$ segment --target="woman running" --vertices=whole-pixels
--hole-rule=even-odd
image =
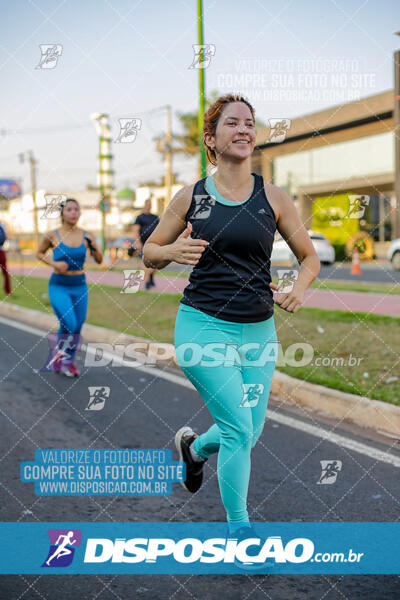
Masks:
[[[74,198],[67,198],[61,205],[61,227],[45,234],[39,246],[37,254],[38,259],[53,267],[54,271],[50,277],[48,289],[50,302],[60,324],[56,349],[51,361],[54,371],[70,377],[79,376],[80,372],[74,362],[75,353],[78,346],[81,330],[87,314],[88,298],[88,288],[84,268],[83,269],[88,247],[97,264],[102,262],[102,254],[97,247],[95,237],[90,233],[78,228],[77,224],[80,216],[80,209],[79,204]],[[53,250],[53,259],[45,255],[51,246]]]
[[[220,493],[231,532],[246,536],[252,530],[247,509],[247,497],[251,465],[251,452],[263,429],[271,383],[277,357],[277,339],[273,315],[275,302],[284,310],[295,313],[303,303],[304,292],[320,271],[320,263],[312,243],[292,201],[285,191],[269,183],[264,183],[262,176],[250,171],[250,159],[255,143],[255,114],[252,105],[240,95],[228,94],[218,99],[205,113],[203,135],[209,161],[218,168],[214,174],[183,188],[175,195],[143,249],[144,260],[148,267],[163,268],[172,261],[184,264],[194,265],[178,309],[175,325],[175,345],[177,361],[188,378],[198,390],[215,422],[208,430],[198,436],[188,425],[176,432],[175,441],[181,460],[186,463],[185,489],[194,494],[202,484],[204,464],[212,454],[218,452],[217,470]],[[272,293],[280,288],[271,282],[270,258],[276,229],[284,237],[302,266],[290,293],[279,293],[274,300]],[[232,346],[239,346],[233,353]]]

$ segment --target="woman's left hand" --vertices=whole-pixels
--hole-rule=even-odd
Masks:
[[[277,294],[274,298],[274,302],[281,308],[289,312],[297,312],[303,303],[304,297],[304,291],[294,285],[291,291],[287,293],[282,293],[279,286],[271,282],[269,287]]]
[[[92,254],[98,250],[96,242],[93,236],[89,235],[86,235],[85,238],[87,242],[90,253]]]

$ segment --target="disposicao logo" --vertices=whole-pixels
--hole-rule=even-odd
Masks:
[[[80,530],[75,529],[71,530],[65,529],[53,529],[47,531],[50,542],[50,547],[47,557],[41,567],[67,567],[72,563],[76,547],[80,546],[82,538],[82,534]]]
[[[228,538],[211,538],[204,540],[193,538],[185,538],[178,541],[168,538],[119,538],[114,540],[101,538],[88,538],[84,558],[84,563],[104,563],[110,560],[114,563],[156,563],[160,557],[172,556],[177,563],[185,564],[197,562],[204,563],[234,563],[235,557],[240,560],[255,563],[264,563],[268,558],[272,558],[276,563],[302,563],[307,561],[312,557],[314,550],[314,544],[310,539],[304,538],[291,539],[285,547],[280,536],[269,536],[263,545],[259,538],[248,538],[239,542],[234,537]],[[248,556],[246,552],[248,546],[261,546],[258,556]]]

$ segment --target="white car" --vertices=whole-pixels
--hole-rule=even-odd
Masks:
[[[400,270],[400,238],[398,238],[394,240],[390,244],[387,255],[388,260],[390,260],[394,269],[396,270]]]
[[[320,260],[321,264],[330,265],[334,264],[335,258],[335,251],[329,240],[322,234],[309,230],[308,233]],[[284,239],[278,234],[278,237],[274,240],[271,258],[271,263],[290,263],[291,266],[299,266],[296,257]]]

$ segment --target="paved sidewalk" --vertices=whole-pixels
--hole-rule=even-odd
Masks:
[[[303,306],[307,307],[356,312],[364,312],[395,317],[400,317],[400,296],[385,294],[361,292],[330,290],[307,289]],[[168,293],[181,294],[189,281],[184,277],[163,276],[156,274],[154,278],[156,284],[149,293]],[[122,288],[124,280],[122,272],[99,271],[87,270],[86,275],[88,283],[114,286]],[[44,267],[25,266],[23,271],[26,276],[49,278],[52,269]],[[12,264],[9,268],[11,274],[19,275],[22,271],[21,267]],[[145,289],[143,281],[140,287],[141,291]]]

